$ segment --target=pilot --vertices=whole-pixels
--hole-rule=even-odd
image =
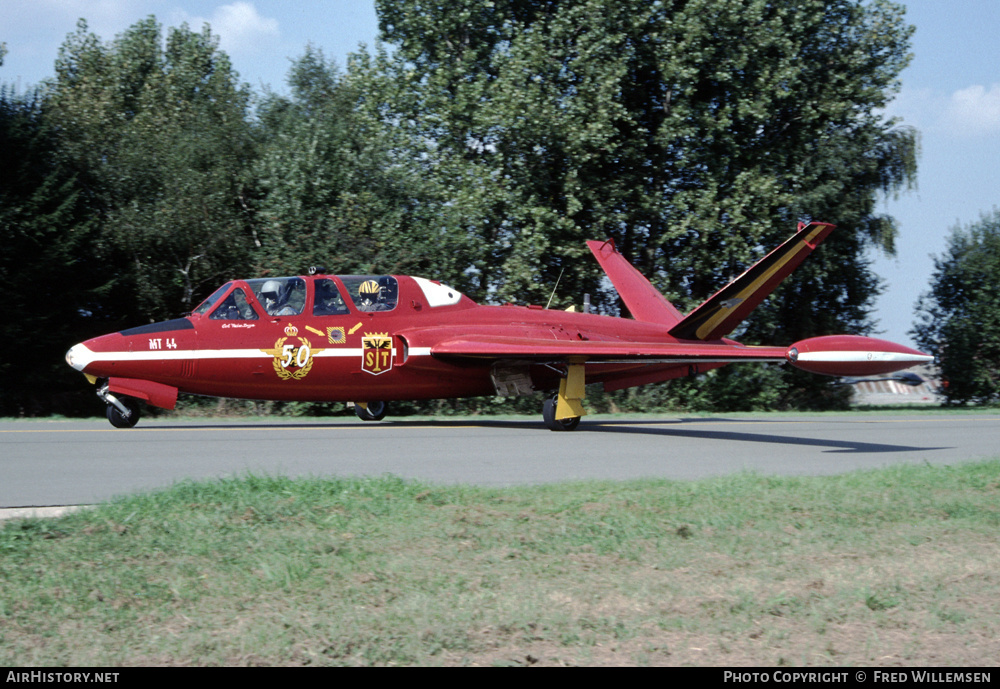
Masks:
[[[359,296],[358,307],[361,311],[380,311],[388,309],[382,297],[382,291],[377,281],[373,279],[365,280],[359,287],[358,292]]]
[[[298,312],[289,305],[285,304],[283,300],[281,300],[282,286],[278,280],[269,280],[262,286],[260,294],[265,309],[269,315],[278,316],[294,315]]]
[[[314,315],[336,315],[349,313],[343,301],[337,288],[332,281],[326,279],[316,281],[316,305],[314,309]]]

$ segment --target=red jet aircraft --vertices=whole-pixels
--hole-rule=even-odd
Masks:
[[[829,223],[800,224],[796,234],[685,317],[608,242],[587,242],[634,319],[544,309],[538,306],[482,306],[440,282],[410,276],[310,276],[238,280],[224,284],[187,317],[146,325],[94,338],[69,349],[66,361],[96,385],[112,425],[132,428],[141,414],[137,399],[168,410],[174,408],[178,393],[261,400],[352,401],[361,420],[381,420],[388,401],[549,392],[542,409],[545,423],[552,430],[573,430],[584,413],[585,383],[600,383],[609,391],[701,373],[734,362],[787,362],[806,371],[835,376],[881,375],[932,360],[931,356],[885,340],[845,335],[810,338],[786,347],[746,346],[725,337],[835,228]]]

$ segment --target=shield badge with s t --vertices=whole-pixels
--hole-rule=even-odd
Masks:
[[[391,369],[393,365],[394,357],[393,338],[386,333],[377,333],[375,334],[365,334],[362,338],[362,370],[374,375],[379,375]]]

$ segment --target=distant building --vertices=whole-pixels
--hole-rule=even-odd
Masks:
[[[912,385],[892,379],[899,376],[879,376],[868,378],[855,378],[850,381],[854,390],[852,404],[856,406],[881,405],[940,404],[944,398],[939,394],[940,380],[938,370],[932,366],[920,366],[908,370],[906,373],[914,373],[924,380],[918,385]]]

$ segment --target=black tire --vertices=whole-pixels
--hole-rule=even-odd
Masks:
[[[387,415],[387,404],[383,401],[368,401],[366,409],[356,404],[354,407],[355,412],[359,419],[366,421],[380,421]]]
[[[124,397],[120,397],[119,402],[128,409],[130,413],[126,417],[114,404],[108,404],[106,408],[106,415],[110,423],[117,428],[132,428],[137,424],[141,415],[141,409],[139,404],[135,399]]]
[[[577,428],[582,417],[572,417],[560,420],[556,419],[557,397],[552,397],[545,400],[543,407],[543,419],[546,427],[553,431],[571,431]]]

